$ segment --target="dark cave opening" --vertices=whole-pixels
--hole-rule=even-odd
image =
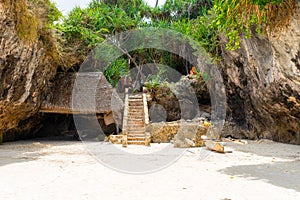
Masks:
[[[112,134],[116,134],[117,130],[116,128],[116,124],[112,123],[113,124],[106,125],[104,121],[104,114],[90,115],[78,115],[74,116],[70,114],[44,113],[41,121],[39,130],[35,133],[35,138],[51,139],[60,140],[78,140],[85,139],[81,138],[87,135],[91,138],[95,138],[101,136],[99,140],[103,140],[105,136],[108,136]],[[86,128],[78,127],[78,121],[80,121],[85,124],[86,124]],[[74,120],[74,117],[76,117],[77,125],[76,127]],[[97,119],[96,123],[91,119]]]

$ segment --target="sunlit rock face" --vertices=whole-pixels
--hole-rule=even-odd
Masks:
[[[222,55],[222,63],[221,68],[227,90],[228,110],[227,119],[227,123],[223,131],[223,136],[228,136],[248,138],[252,139],[265,138],[288,143],[300,144],[300,4],[298,1],[293,17],[289,26],[280,32],[268,37],[255,34],[249,39],[243,39],[241,45],[241,49],[234,51],[227,51],[223,45]]]
[[[46,90],[50,79],[56,74],[56,66],[51,56],[49,56],[43,39],[39,35],[33,40],[27,40],[21,37],[18,32],[15,18],[16,16],[12,8],[16,2],[10,1],[2,1],[0,4],[0,84],[0,134],[4,134],[4,139],[7,131],[13,132],[13,130],[21,132],[20,127],[27,129],[31,128],[30,122],[24,124],[20,122],[28,119],[37,113],[43,98],[46,94]]]

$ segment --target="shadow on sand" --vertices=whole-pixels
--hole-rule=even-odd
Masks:
[[[295,190],[300,193],[300,161],[292,161],[290,162],[276,162],[268,164],[250,165],[242,165],[229,167],[221,170],[219,171],[228,175],[239,177],[255,180],[262,180],[273,185],[286,188]]]
[[[232,176],[241,177],[246,178],[250,180],[262,180],[273,185],[289,189],[292,189],[300,192],[300,145],[291,145],[273,142],[271,141],[260,142],[254,141],[250,141],[249,145],[236,145],[230,146],[236,151],[241,151],[247,153],[253,154],[264,157],[270,157],[274,158],[274,162],[268,163],[264,163],[255,165],[238,165],[229,167],[219,170],[219,172]],[[288,161],[275,161],[276,158],[286,159]]]

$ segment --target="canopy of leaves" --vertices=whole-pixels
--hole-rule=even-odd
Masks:
[[[102,42],[107,34],[111,35],[115,34],[138,27],[142,20],[142,16],[140,10],[143,10],[143,6],[145,6],[141,0],[127,1],[101,1],[95,0],[89,4],[88,8],[82,9],[78,7],[74,8],[69,14],[68,17],[63,20],[63,23],[58,25],[58,28],[68,42],[74,42],[78,40],[82,40],[86,46],[92,47],[96,44]]]
[[[72,10],[67,17],[63,19],[62,23],[57,24],[57,31],[61,34],[60,41],[62,45],[62,50],[66,58],[62,64],[64,67],[68,68],[81,63],[86,58],[84,58],[90,50],[98,44],[104,41],[107,36],[116,34],[121,32],[139,27],[142,22],[143,17],[142,12],[146,6],[142,0],[124,1],[103,1],[95,0],[90,3],[88,7],[84,9],[77,7]]]
[[[98,44],[103,42],[107,37],[125,31],[142,27],[156,27],[172,29],[185,35],[200,43],[212,56],[218,57],[219,36],[221,32],[228,36],[229,41],[227,45],[227,49],[237,49],[239,46],[241,33],[244,33],[247,37],[251,36],[250,28],[256,25],[256,30],[260,32],[266,32],[279,27],[283,27],[287,24],[292,12],[294,5],[292,0],[199,0],[166,0],[166,4],[161,7],[152,8],[146,5],[143,0],[93,0],[86,9],[82,9],[76,6],[61,23],[57,25],[57,29],[61,35],[62,50],[66,58],[63,66],[68,68],[81,63],[89,51]],[[180,58],[168,52],[148,49],[140,51],[130,52],[130,58],[141,64],[148,62],[166,64],[177,69],[180,68],[186,69],[192,66]],[[126,73],[131,62],[126,62],[128,57],[124,56],[112,64],[105,72],[107,78],[111,81],[118,79]]]
[[[207,13],[207,10],[211,9],[213,5],[213,1],[211,0],[176,0],[178,1],[170,0],[166,0],[166,3],[161,7],[157,7],[153,9],[152,9],[147,13],[148,17],[152,18],[153,21],[161,21],[159,20],[168,21],[175,21],[183,19],[187,19],[188,20],[192,19],[196,19],[197,17]]]

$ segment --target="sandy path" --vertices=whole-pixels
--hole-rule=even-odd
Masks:
[[[300,199],[300,146],[275,143],[268,141],[254,142],[241,146],[230,142],[227,147],[233,149],[233,153],[225,154],[211,153],[201,160],[198,153],[204,149],[192,149],[170,167],[151,174],[133,175],[120,173],[103,166],[87,153],[81,142],[63,141],[20,141],[22,142],[6,143],[0,147],[0,199],[102,199],[197,199],[212,200],[231,199],[235,200],[248,199]],[[157,148],[160,144],[155,144],[150,148]]]

